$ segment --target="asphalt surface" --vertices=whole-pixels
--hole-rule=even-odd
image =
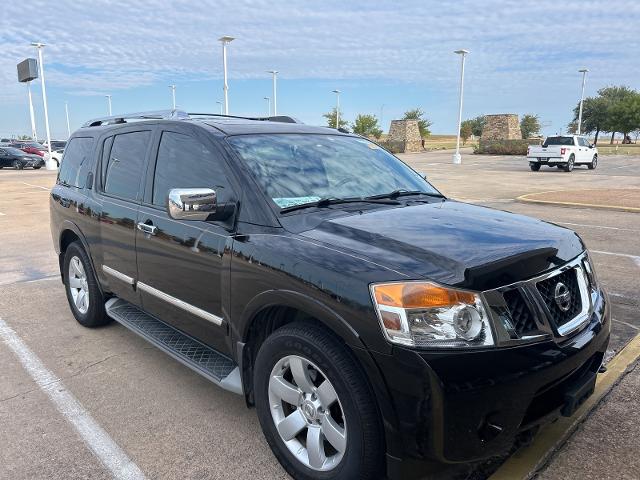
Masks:
[[[61,380],[47,384],[36,382],[22,358],[0,339],[0,479],[26,479],[113,478],[108,467],[91,446],[91,437],[80,435],[73,422],[77,411],[66,411],[53,400],[62,392],[73,396],[82,411],[118,446],[127,459],[149,478],[177,479],[288,478],[265,443],[254,410],[247,410],[242,399],[211,384],[116,323],[92,331],[79,326],[69,312],[49,231],[48,190],[55,181],[55,172],[0,169],[0,331],[3,322],[41,362],[41,367]],[[514,199],[523,194],[548,190],[640,188],[640,159],[626,156],[601,157],[597,171],[578,168],[571,174],[549,169],[533,173],[522,158],[463,155],[463,165],[451,165],[451,152],[403,155],[407,162],[428,175],[430,181],[452,198],[538,217],[578,230],[592,253],[600,281],[610,293],[613,311],[613,332],[609,358],[640,330],[640,320],[636,312],[640,306],[640,214],[520,203]],[[608,429],[616,425],[616,410],[609,416],[595,412],[564,448],[575,450],[602,443]],[[636,378],[628,376],[599,408],[604,408],[617,395],[637,406],[640,395]],[[554,464],[561,451],[543,474],[546,479],[571,477],[571,464]],[[593,418],[601,418],[599,433],[586,427]],[[617,455],[612,462],[627,462],[622,471],[630,471],[625,455]],[[636,417],[629,417],[628,432],[638,425]],[[583,478],[605,478],[591,476],[587,467]]]

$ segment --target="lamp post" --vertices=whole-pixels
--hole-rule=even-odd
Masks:
[[[223,113],[223,103],[220,101],[216,101],[217,105],[218,103],[220,107],[220,115],[224,114]]]
[[[46,170],[55,170],[57,167],[51,156],[51,139],[48,113],[48,109],[46,93],[44,70],[43,57],[42,49],[45,45],[44,43],[36,42],[32,42],[31,45],[37,48],[38,56],[38,60],[40,72],[43,104],[45,119],[45,124],[47,139],[47,147],[49,155],[46,165]]]
[[[168,86],[171,90],[172,96],[172,109],[175,110],[176,108],[176,85],[174,84]]]
[[[581,97],[580,101],[579,110],[579,115],[577,129],[577,134],[579,135],[581,134],[582,116],[583,108],[584,94],[586,79],[586,75],[589,70],[585,68],[579,70],[579,72],[583,74],[582,79]]]
[[[276,86],[277,80],[277,74],[280,73],[276,70],[270,70],[266,72],[272,74],[272,87],[273,109],[273,116],[277,116],[277,84]]]
[[[30,88],[31,81],[28,81],[27,84],[29,104],[30,114],[31,125],[32,135],[32,139],[37,142],[37,134],[35,121],[35,117],[32,98],[31,87]]]
[[[68,133],[68,138],[69,138],[71,133],[70,130],[69,112],[68,107],[68,103],[69,102],[65,101],[65,107],[66,121]]]
[[[462,160],[459,150],[460,142],[460,133],[462,117],[463,99],[464,75],[465,59],[469,51],[464,49],[460,49],[453,52],[461,56],[461,72],[459,94],[459,108],[458,117],[457,132],[456,151],[453,157],[453,164],[461,164]]]
[[[106,99],[107,97],[108,105],[108,115],[111,116],[112,116],[112,95],[105,95]]]
[[[340,111],[340,95],[341,91],[337,89],[331,91],[336,94],[336,129],[339,129]]]
[[[227,69],[227,52],[226,48],[229,43],[236,38],[229,36],[224,36],[218,39],[222,44],[223,70],[223,76],[224,82],[223,86],[224,96],[224,114],[227,115],[229,114],[228,101],[228,92]]]
[[[267,117],[270,116],[271,112],[271,98],[266,96],[262,98],[267,101]]]

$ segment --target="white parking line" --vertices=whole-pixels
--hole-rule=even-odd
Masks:
[[[32,184],[25,182],[21,182],[24,184],[31,187],[38,188],[48,191],[50,191],[50,188]]]
[[[69,392],[61,381],[43,365],[41,361],[26,345],[9,325],[0,317],[0,337],[16,356],[24,368],[40,388],[50,399],[58,410],[75,429],[93,453],[112,474],[115,479],[122,480],[141,480],[146,478],[137,465],[130,460],[124,452],[95,421],[74,396]]]
[[[591,252],[595,253],[608,255],[619,256],[632,259],[636,265],[640,268],[640,256],[633,255],[629,254],[617,253],[605,251],[601,251],[591,250]]]
[[[0,212],[0,216],[4,216],[7,214]]]
[[[635,229],[631,229],[620,227],[615,227],[598,225],[588,224],[573,223],[567,222],[553,222],[561,225],[578,226],[605,229],[624,231],[636,232],[640,233],[640,230]]]

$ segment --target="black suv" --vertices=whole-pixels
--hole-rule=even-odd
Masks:
[[[94,328],[114,319],[218,385],[245,397],[248,406],[255,406],[268,443],[285,469],[297,479],[420,478],[451,464],[478,461],[507,451],[518,436],[559,415],[570,415],[592,391],[610,337],[609,307],[581,239],[572,231],[539,220],[447,199],[415,171],[368,139],[325,128],[306,126],[288,117],[248,119],[170,111],[97,119],[75,132],[68,143],[51,200],[51,230],[71,311],[80,324]]]

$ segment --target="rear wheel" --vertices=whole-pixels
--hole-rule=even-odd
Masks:
[[[305,480],[336,479],[378,479],[384,466],[383,432],[373,394],[353,356],[333,334],[315,323],[300,322],[283,326],[265,340],[258,353],[255,364],[254,388],[257,413],[267,441],[281,464],[292,477]]]
[[[112,320],[106,315],[104,307],[104,300],[88,257],[81,244],[77,241],[70,244],[66,249],[63,266],[64,283],[68,301],[74,316],[79,323],[86,327],[97,327],[108,323]]]
[[[41,168],[41,166],[33,166],[32,168],[35,170],[37,170]]]
[[[18,170],[22,170],[24,167],[23,163],[18,160],[15,160],[13,163],[13,167]]]
[[[541,167],[539,163],[531,163],[529,164],[531,171],[539,171]]]
[[[572,154],[571,154],[566,165],[564,166],[564,170],[567,172],[571,172],[574,168],[575,160],[575,156]]]
[[[598,159],[596,154],[593,158],[591,164],[588,165],[588,169],[594,170],[597,166],[597,163]]]

